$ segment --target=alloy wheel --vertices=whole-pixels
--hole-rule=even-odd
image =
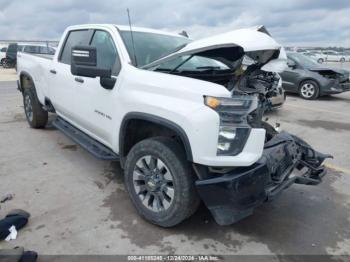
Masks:
[[[24,103],[25,113],[29,121],[32,122],[33,120],[33,112],[31,100],[30,96],[28,94],[26,95],[25,95],[24,99]]]
[[[309,98],[313,97],[316,91],[315,86],[311,83],[306,83],[302,85],[300,90],[303,97],[305,98]]]
[[[170,171],[168,167],[163,163],[165,162],[154,156],[148,155],[140,158],[136,163],[133,173],[133,183],[135,191],[144,206],[149,209],[155,212],[158,212],[166,210],[170,207],[174,199],[175,192],[173,182],[173,176]]]

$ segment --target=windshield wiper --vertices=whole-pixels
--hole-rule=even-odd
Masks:
[[[169,72],[171,73],[175,71],[184,64],[191,59],[194,55],[192,55],[190,56],[175,67]]]
[[[219,66],[198,66],[200,67],[196,67],[196,69],[211,70],[219,70],[222,68]]]

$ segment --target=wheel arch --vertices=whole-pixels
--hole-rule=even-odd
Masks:
[[[25,71],[22,71],[19,76],[19,83],[18,88],[20,92],[23,92],[24,88],[31,87],[35,88],[35,85],[33,79],[29,73]],[[29,83],[31,83],[31,86],[29,86]]]
[[[171,132],[166,135],[172,134],[179,138],[181,142],[185,152],[187,160],[193,161],[192,152],[189,140],[187,135],[185,131],[177,124],[167,119],[154,115],[146,113],[138,112],[130,112],[124,116],[123,121],[122,119],[119,135],[119,152],[121,165],[124,166],[125,159],[132,146],[138,142],[141,141],[134,137],[134,133],[128,133],[128,129],[131,127],[132,123],[137,124],[143,123],[147,125],[148,124],[159,131],[162,130],[166,132]],[[146,136],[146,138],[153,137],[159,135],[156,131],[155,135]]]

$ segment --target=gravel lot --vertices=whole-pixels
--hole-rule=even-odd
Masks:
[[[350,229],[349,225],[350,205],[350,113],[350,93],[321,98],[317,101],[305,101],[296,96],[289,95],[285,104],[281,109],[268,114],[270,123],[281,122],[281,128],[301,136],[320,151],[333,154],[336,159],[327,161],[329,172],[323,183],[316,187],[295,185],[286,191],[277,199],[258,208],[254,215],[232,226],[220,227],[213,220],[207,210],[203,207],[191,218],[175,228],[165,229],[153,226],[140,219],[130,202],[124,188],[122,173],[118,164],[98,160],[49,125],[46,130],[36,130],[29,128],[24,116],[21,95],[16,89],[15,78],[12,71],[0,69],[0,114],[0,196],[7,193],[15,194],[14,199],[1,205],[0,217],[4,216],[10,209],[19,208],[25,209],[32,214],[29,224],[19,232],[17,240],[9,242],[0,242],[0,248],[9,248],[20,245],[36,251],[40,254],[214,254],[222,255],[239,254],[268,254],[272,255],[291,254],[350,254]]]

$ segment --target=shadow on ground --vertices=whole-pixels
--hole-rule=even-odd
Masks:
[[[330,185],[342,175],[331,170],[323,183],[317,187],[296,185],[286,191],[273,202],[266,203],[255,211],[253,215],[231,226],[220,226],[216,224],[206,207],[202,204],[197,212],[190,218],[175,228],[165,229],[149,224],[140,218],[132,205],[125,189],[118,189],[105,199],[103,206],[110,208],[110,220],[117,222],[112,228],[122,229],[133,243],[141,247],[153,245],[160,246],[164,252],[173,253],[177,248],[163,241],[164,238],[175,234],[185,235],[187,239],[182,239],[181,243],[187,241],[191,244],[201,240],[210,239],[222,244],[226,247],[228,251],[234,252],[243,245],[242,238],[237,236],[242,235],[252,241],[266,244],[271,251],[280,254],[325,254],[327,247],[335,247],[336,243],[350,236],[350,232],[342,230],[348,227],[349,206],[343,207],[345,196],[338,192]],[[111,167],[116,175],[112,179],[114,183],[123,184],[121,170],[118,164],[112,164]],[[204,240],[203,248],[216,251],[216,244],[205,244]]]

